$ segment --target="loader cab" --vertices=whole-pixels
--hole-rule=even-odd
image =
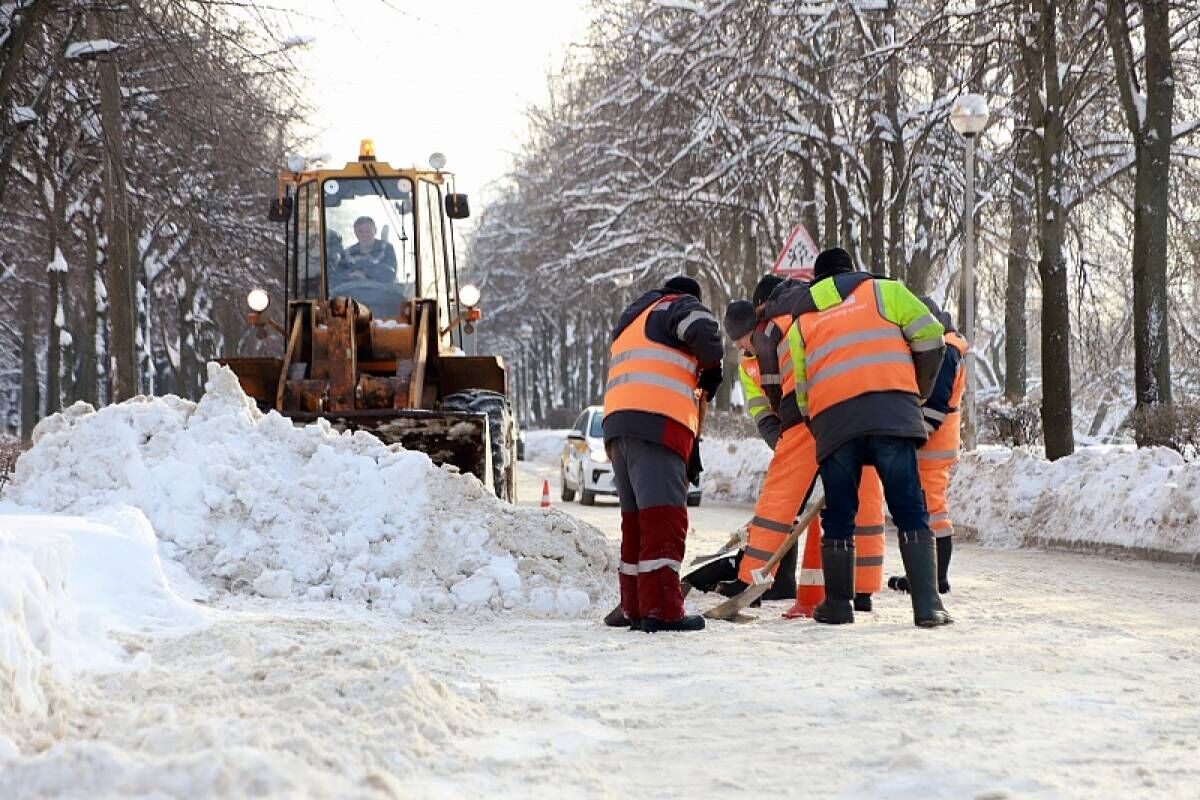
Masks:
[[[326,301],[334,297],[350,297],[369,307],[375,320],[410,321],[414,301],[426,301],[436,306],[438,350],[462,349],[462,328],[451,323],[467,311],[459,308],[457,277],[446,216],[446,173],[417,170],[397,170],[382,162],[361,161],[337,170],[323,170],[300,174],[291,191],[294,232],[289,248],[289,301]]]

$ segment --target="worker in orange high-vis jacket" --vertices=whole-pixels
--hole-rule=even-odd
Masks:
[[[781,386],[794,386],[796,404],[807,419],[814,438],[824,491],[822,559],[825,599],[814,611],[814,621],[830,624],[853,623],[855,551],[853,538],[863,466],[874,466],[879,475],[890,512],[898,528],[901,555],[910,588],[915,624],[927,628],[951,622],[937,591],[935,546],[917,468],[916,449],[928,439],[920,407],[921,399],[928,396],[940,366],[944,347],[942,326],[918,298],[899,282],[856,271],[850,255],[839,247],[823,251],[815,260],[813,284],[777,293],[761,313],[764,318],[795,317],[780,348]]]
[[[763,375],[759,356],[750,340],[750,330],[739,330],[737,335],[730,334],[743,354],[739,367],[739,378],[747,403],[747,409],[765,443],[774,451],[749,529],[749,541],[746,548],[693,570],[686,579],[692,586],[702,591],[718,590],[730,596],[741,591],[748,585],[739,576],[749,577],[748,570],[762,566],[786,534],[816,472],[815,460],[811,458],[811,442],[807,443],[808,456],[797,445],[799,432],[787,433],[800,420],[784,411],[781,418],[773,371],[774,351],[764,334],[757,343],[766,357],[768,373]],[[755,287],[752,303],[731,304],[726,313],[726,323],[733,319],[735,325],[756,326],[755,307],[765,303],[770,294],[784,279],[768,274]],[[796,571],[798,548],[792,547],[780,562],[775,573],[775,581],[762,600],[791,600],[796,593]],[[743,312],[741,319],[735,314],[740,308]],[[794,488],[805,481],[804,488]]]
[[[603,433],[620,502],[622,535],[619,570],[622,617],[605,619],[608,625],[635,627],[647,632],[704,629],[704,617],[685,614],[679,578],[688,523],[686,505],[687,487],[699,462],[692,450],[698,445],[699,403],[711,401],[722,380],[723,346],[716,317],[700,301],[700,287],[694,279],[680,276],[667,281],[662,288],[645,293],[624,310],[613,333],[604,401]]]
[[[703,591],[717,590],[729,597],[746,589],[752,578],[751,571],[762,567],[785,538],[811,490],[817,474],[814,442],[794,402],[794,386],[783,387],[778,380],[779,348],[786,331],[779,326],[792,324],[790,318],[780,318],[777,325],[757,321],[757,313],[784,280],[768,274],[756,286],[752,303],[736,302],[727,307],[724,330],[744,353],[741,376],[748,408],[767,444],[774,450],[756,505],[745,548],[737,554],[708,564],[687,576],[692,586]],[[883,495],[877,477],[871,469],[869,477],[864,470],[855,538],[863,541],[856,578],[855,610],[871,611],[871,595],[882,589],[883,539]],[[793,547],[778,564],[773,585],[762,599],[792,599],[796,591],[796,564],[798,548]],[[766,403],[755,412],[754,400],[761,397]]]
[[[934,387],[922,407],[926,427],[930,438],[917,452],[918,470],[930,517],[930,528],[934,531],[938,566],[938,590],[942,595],[950,592],[948,569],[952,554],[953,528],[946,496],[951,470],[958,460],[960,448],[961,405],[965,384],[965,365],[968,343],[954,326],[952,318],[930,298],[922,296],[922,300],[947,330],[944,335],[946,347]],[[908,582],[904,576],[893,576],[888,585],[900,591],[908,591]]]

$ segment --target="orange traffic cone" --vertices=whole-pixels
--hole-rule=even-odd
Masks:
[[[815,518],[810,525],[806,536],[795,603],[792,608],[782,614],[784,618],[811,618],[815,607],[824,600],[823,575],[820,551],[821,530],[820,521]]]
[[[543,487],[542,496],[540,504],[540,508],[548,508],[551,506],[550,495],[550,488],[548,480],[544,480]]]

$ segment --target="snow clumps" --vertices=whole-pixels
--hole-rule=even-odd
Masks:
[[[1036,546],[1046,544],[1071,547],[1116,548],[1200,559],[1200,463],[1187,463],[1177,452],[1162,447],[1123,451],[1107,447],[1083,449],[1071,456],[1051,462],[1025,449],[984,451],[963,454],[950,485],[948,500],[955,524],[975,533],[982,544],[1001,547]]]
[[[324,422],[300,428],[276,413],[260,414],[229,369],[210,363],[205,395],[198,404],[175,397],[141,397],[96,411],[82,402],[41,422],[34,433],[34,447],[22,456],[5,500],[52,512],[87,513],[123,504],[140,510],[154,527],[164,556],[180,561],[192,575],[213,589],[276,598],[338,599],[366,602],[406,616],[438,611],[523,609],[546,616],[577,616],[614,593],[616,557],[601,532],[562,513],[516,508],[500,502],[472,477],[434,466],[424,454],[386,446],[367,433],[341,434]]]

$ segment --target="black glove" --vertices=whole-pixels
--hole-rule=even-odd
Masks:
[[[703,370],[699,373],[698,380],[698,385],[700,389],[704,391],[706,401],[712,401],[718,388],[723,380],[723,371],[721,366],[717,365]]]
[[[687,478],[690,485],[698,482],[700,474],[703,470],[700,453],[700,438],[694,438],[692,450],[688,460],[687,469]]]

